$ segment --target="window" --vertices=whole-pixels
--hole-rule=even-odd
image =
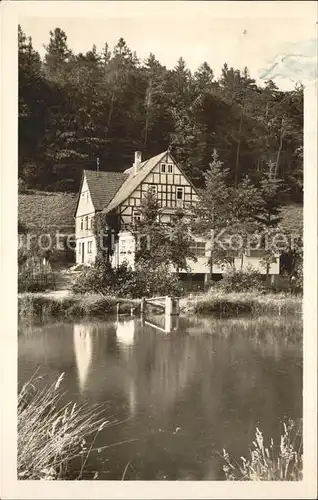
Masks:
[[[122,254],[126,254],[127,250],[127,240],[120,240],[120,253]]]
[[[90,255],[92,252],[92,241],[88,241],[88,246],[87,250]]]
[[[177,187],[176,194],[177,201],[178,200],[183,200],[184,196],[184,188],[182,187]]]
[[[164,173],[166,172],[166,165],[167,164],[163,163],[161,165],[161,172]]]
[[[80,223],[80,229],[83,230],[83,218],[81,218]]]
[[[86,216],[85,219],[85,229],[88,230],[88,216]]]
[[[81,254],[81,244],[82,243],[78,242],[78,253]]]
[[[173,169],[172,167],[174,166],[172,164],[168,164],[168,173],[172,173]]]
[[[139,211],[135,210],[133,212],[133,222],[136,223],[136,222],[141,220],[141,215]]]
[[[155,197],[157,194],[157,186],[155,185],[149,185],[148,191],[152,193]]]
[[[190,251],[197,257],[201,257],[205,256],[206,247],[206,243],[197,241],[198,242],[193,242],[190,247]]]

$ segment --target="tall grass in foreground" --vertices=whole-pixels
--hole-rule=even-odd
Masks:
[[[61,399],[63,395],[59,390],[64,374],[62,374],[54,384],[41,390],[35,387],[31,381],[24,385],[18,397],[18,438],[17,467],[18,479],[38,480],[67,479],[75,473],[71,469],[74,460],[79,458],[79,468],[74,479],[80,479],[85,471],[85,467],[89,454],[92,450],[97,434],[107,425],[112,425],[109,421],[101,418],[102,412],[101,408],[93,408],[83,404],[79,405],[71,403],[61,406]],[[87,446],[86,439],[92,435],[91,445]]]
[[[290,420],[287,425],[283,422],[283,432],[280,439],[280,445],[275,445],[272,438],[268,447],[264,447],[263,433],[256,427],[255,439],[253,442],[253,448],[249,450],[250,457],[247,459],[241,456],[241,464],[230,456],[226,450],[223,450],[223,456],[225,463],[223,470],[227,480],[274,481],[298,481],[302,480],[303,472],[303,461],[301,433],[297,429],[294,422]]]

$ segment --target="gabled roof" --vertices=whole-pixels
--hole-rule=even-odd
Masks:
[[[102,171],[84,170],[82,179],[81,188],[85,176],[86,178],[90,194],[95,210],[100,211],[109,204],[109,203],[118,191],[127,178],[127,174],[120,172]]]
[[[125,170],[124,174],[129,175],[116,194],[107,206],[105,205],[103,212],[109,212],[116,208],[130,196],[130,195],[140,184],[167,153],[167,150],[141,163],[138,169],[137,173],[134,173],[134,167]]]

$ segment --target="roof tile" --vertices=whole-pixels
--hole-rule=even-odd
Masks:
[[[95,210],[101,210],[108,205],[115,195],[127,178],[127,174],[120,172],[102,171],[84,170],[84,174],[86,177],[90,193]]]

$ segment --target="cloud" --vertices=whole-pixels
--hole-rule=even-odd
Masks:
[[[317,38],[313,38],[299,42],[293,42],[284,44],[280,53],[279,53],[271,60],[267,62],[269,64],[259,70],[259,77],[263,80],[288,80],[294,83],[299,81],[302,83],[306,83],[317,79]]]

